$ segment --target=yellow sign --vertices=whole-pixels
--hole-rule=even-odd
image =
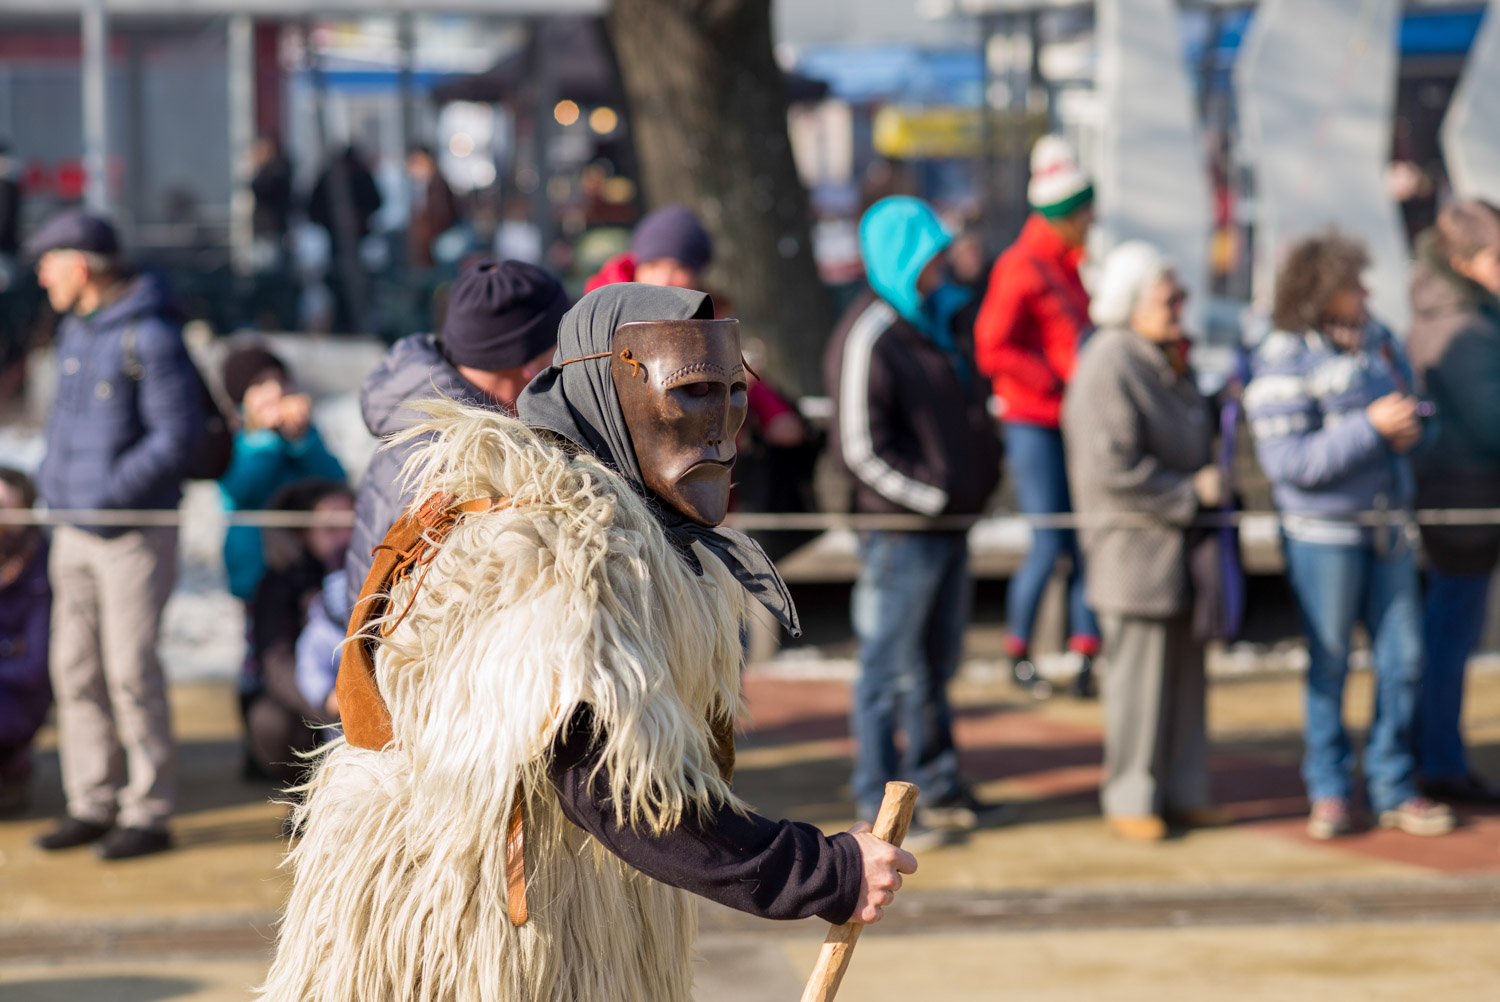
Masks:
[[[876,110],[872,124],[874,149],[881,155],[896,159],[939,159],[976,157],[984,154],[984,139],[980,109],[970,107],[916,108],[887,105]],[[1036,125],[1028,115],[995,111],[992,115],[992,148],[998,153],[1005,151],[1007,131],[1017,129],[1034,130]]]

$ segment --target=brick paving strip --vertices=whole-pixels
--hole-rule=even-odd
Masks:
[[[1319,925],[1394,922],[1492,921],[1500,918],[1500,877],[1360,883],[1342,883],[1222,888],[1081,889],[1064,891],[986,893],[928,892],[908,896],[891,909],[877,931],[884,935],[918,935],[942,932],[995,933],[1059,930],[1177,928],[1216,926]],[[246,957],[269,954],[277,916],[265,913],[254,915],[19,924],[0,924],[0,964]],[[814,935],[816,923],[772,923],[713,905],[700,910],[704,937]]]

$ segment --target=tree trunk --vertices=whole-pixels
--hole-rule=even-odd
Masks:
[[[613,0],[606,24],[619,61],[643,189],[649,207],[679,202],[694,208],[714,238],[715,259],[706,282],[729,300],[729,314],[742,319],[744,337],[764,343],[767,374],[785,389],[794,393],[821,392],[820,359],[831,325],[830,303],[812,255],[807,195],[797,173],[787,132],[788,104],[782,74],[773,56],[770,0]]]

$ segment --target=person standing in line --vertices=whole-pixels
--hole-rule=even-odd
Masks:
[[[1305,238],[1290,248],[1277,276],[1270,333],[1254,351],[1244,403],[1260,464],[1271,482],[1275,506],[1282,513],[1287,572],[1309,647],[1303,773],[1312,803],[1307,832],[1315,839],[1331,839],[1354,831],[1353,752],[1343,718],[1343,698],[1353,626],[1362,620],[1371,637],[1376,693],[1374,715],[1362,762],[1369,803],[1380,826],[1428,836],[1451,832],[1455,822],[1450,809],[1418,794],[1415,732],[1422,665],[1420,596],[1413,542],[1402,525],[1361,525],[1356,516],[1366,511],[1401,511],[1412,506],[1415,485],[1409,455],[1423,439],[1424,427],[1405,354],[1390,332],[1369,318],[1361,276],[1369,261],[1364,245],[1336,232]]]
[[[242,415],[242,425],[236,434],[231,464],[219,482],[225,511],[252,511],[265,508],[274,494],[288,484],[310,478],[344,481],[346,475],[338,459],[328,450],[311,418],[311,400],[307,395],[293,392],[289,370],[282,360],[266,348],[251,345],[232,350],[223,362],[222,380],[225,391]],[[226,533],[223,553],[231,594],[248,604],[254,596],[265,567],[260,528],[248,525],[232,525]]]
[[[95,843],[100,858],[119,859],[161,851],[172,845],[168,826],[175,800],[176,761],[165,684],[156,649],[161,615],[175,580],[178,535],[176,527],[58,526],[49,556],[53,603],[50,660],[68,816],[36,842],[48,851]],[[74,209],[50,220],[28,245],[38,259],[38,278],[53,308],[64,316],[58,334],[59,383],[46,434],[46,452],[39,476],[39,495],[52,509],[175,509],[184,479],[206,437],[201,384],[181,337],[181,317],[163,283],[151,273],[131,275],[122,263],[116,231],[106,218]]]
[[[1082,352],[1065,400],[1062,420],[1077,512],[1091,520],[1080,531],[1089,601],[1101,616],[1105,753],[1102,805],[1107,824],[1121,838],[1152,842],[1166,837],[1168,823],[1191,826],[1223,823],[1211,806],[1206,728],[1204,650],[1194,633],[1188,530],[1200,510],[1218,505],[1224,491],[1218,466],[1212,464],[1213,428],[1209,406],[1197,391],[1180,349],[1184,334],[1181,315],[1186,296],[1170,263],[1151,245],[1138,241],[1121,244],[1106,259],[1090,315],[1100,329]]]
[[[976,355],[980,370],[991,379],[1001,407],[1006,453],[1018,507],[1027,516],[1066,513],[1071,509],[1060,417],[1064,393],[1072,376],[1079,347],[1090,332],[1089,299],[1078,270],[1093,217],[1094,189],[1066,141],[1047,135],[1032,150],[1028,200],[1033,211],[1017,241],[997,259],[975,325]],[[1051,692],[1029,655],[1032,633],[1041,599],[1058,560],[1065,555],[1071,563],[1068,581],[1068,648],[1081,659],[1073,687],[1079,697],[1093,695],[1092,659],[1099,651],[1098,621],[1086,602],[1083,569],[1073,529],[1033,528],[1030,553],[1008,585],[1006,646],[1016,681],[1042,697]]]
[[[824,365],[835,409],[831,441],[854,482],[852,510],[860,514],[964,515],[981,513],[999,481],[1000,446],[986,403],[986,387],[975,371],[962,328],[973,294],[946,280],[946,250],[951,239],[931,207],[917,199],[898,195],[875,203],[860,221],[860,243],[870,289],[851,305],[828,347]],[[859,547],[863,567],[852,596],[852,622],[859,644],[860,676],[856,684],[852,724],[856,747],[852,785],[860,818],[873,821],[886,782],[904,778],[922,787],[918,834],[932,843],[943,829],[972,829],[997,811],[979,802],[960,778],[946,686],[959,668],[972,591],[965,530],[861,532]],[[897,728],[905,734],[905,758],[897,758]]]
[[[1418,508],[1500,508],[1500,291],[1500,213],[1484,203],[1461,200],[1443,208],[1433,229],[1419,238],[1412,280],[1413,320],[1407,344],[1421,384],[1436,410],[1436,442],[1416,458]],[[1500,526],[1423,526],[1422,537],[1429,564],[1423,623],[1425,657],[1418,733],[1419,769],[1424,794],[1442,802],[1500,803],[1500,790],[1471,769],[1460,725],[1466,666],[1483,633],[1491,579],[1500,561]]]
[[[384,439],[404,431],[423,418],[420,403],[440,397],[514,416],[517,398],[533,377],[551,364],[559,323],[572,304],[559,281],[541,267],[516,261],[481,259],[465,269],[453,286],[440,334],[413,334],[396,343],[361,388],[361,407],[369,433]],[[421,441],[384,446],[376,453],[358,487],[355,506],[355,525],[345,565],[346,585],[350,606],[356,601],[372,562],[372,551],[416,494],[402,480],[403,465]]]

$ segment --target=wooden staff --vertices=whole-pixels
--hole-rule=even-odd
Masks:
[[[801,998],[801,1002],[832,1002],[847,968],[864,923],[851,921],[842,925],[830,927],[816,965]],[[899,847],[908,831],[919,790],[916,785],[903,782],[888,782],[872,834]]]

